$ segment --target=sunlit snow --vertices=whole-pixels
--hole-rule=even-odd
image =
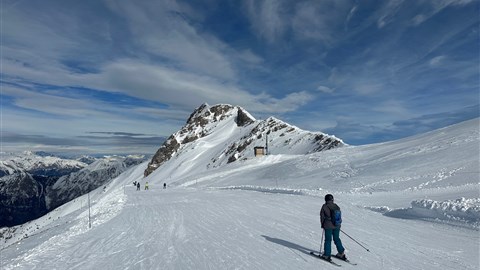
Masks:
[[[342,230],[369,249],[369,252],[342,233],[341,235],[348,257],[359,265],[353,266],[339,261],[343,269],[479,269],[480,196],[479,191],[479,120],[475,119],[429,133],[388,143],[360,146],[349,146],[307,155],[293,155],[272,149],[272,155],[256,158],[252,157],[214,168],[197,165],[210,163],[209,151],[222,141],[220,136],[200,139],[197,146],[182,155],[168,161],[146,178],[142,177],[147,163],[132,168],[113,180],[106,186],[91,192],[91,229],[89,225],[88,195],[75,199],[41,218],[23,225],[2,230],[2,249],[0,255],[0,269],[272,269],[337,269],[336,267],[309,255],[309,251],[319,251],[322,233],[319,222],[319,212],[325,194],[332,193],[342,209],[343,219]],[[143,189],[136,191],[133,181],[140,181]],[[150,191],[143,190],[145,181],[149,181]],[[163,189],[163,183],[167,183],[167,189]]]

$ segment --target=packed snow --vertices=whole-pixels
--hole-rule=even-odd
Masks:
[[[272,155],[256,158],[252,156],[226,165],[213,168],[206,166],[210,161],[209,149],[216,149],[215,138],[202,138],[197,143],[205,147],[191,148],[181,156],[174,157],[144,179],[143,175],[147,162],[132,168],[113,180],[109,184],[60,207],[41,218],[21,226],[1,229],[2,245],[0,256],[0,269],[272,269],[337,269],[336,267],[309,255],[309,251],[319,251],[322,234],[319,222],[319,213],[325,194],[332,193],[342,210],[343,220],[341,236],[347,255],[357,266],[337,261],[345,269],[479,269],[479,224],[480,220],[479,167],[479,118],[425,134],[388,143],[360,146],[347,146],[327,151],[305,155],[293,155],[272,151]],[[138,180],[142,185],[138,192],[133,183]],[[145,191],[144,184],[148,181],[150,189]],[[91,205],[89,216],[88,195]],[[354,241],[350,237],[368,249],[368,251]]]

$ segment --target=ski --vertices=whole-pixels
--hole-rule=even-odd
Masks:
[[[315,253],[316,252],[311,251],[310,253],[311,255],[316,257],[324,261],[336,266],[340,267],[343,266],[333,261],[329,261],[325,259],[320,255]]]
[[[336,256],[332,256],[332,258],[333,258],[343,261],[352,265],[357,265],[357,263],[354,263],[352,262],[348,259],[344,259]]]

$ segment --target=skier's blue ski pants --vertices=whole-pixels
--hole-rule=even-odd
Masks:
[[[324,251],[324,255],[327,256],[331,256],[331,245],[332,237],[337,249],[338,253],[341,253],[345,250],[343,246],[339,236],[340,232],[340,227],[338,227],[334,229],[324,229],[325,234]]]

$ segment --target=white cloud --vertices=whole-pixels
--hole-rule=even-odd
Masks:
[[[446,57],[447,56],[442,55],[441,56],[437,56],[433,58],[429,61],[429,65],[433,67],[436,67],[440,65],[445,61]]]
[[[349,12],[346,20],[345,21],[344,26],[345,24],[345,30],[348,30],[348,25],[350,21],[355,14],[358,8],[358,6],[356,5],[352,7]]]
[[[286,20],[283,16],[282,11],[282,5],[284,5],[283,1],[277,0],[265,0],[261,1],[251,0],[246,1],[246,8],[247,14],[251,22],[252,27],[257,34],[261,37],[265,39],[269,42],[273,42],[283,35],[287,27]]]
[[[449,6],[462,6],[468,4],[474,0],[438,0],[434,1],[426,0],[420,0],[419,2],[423,4],[429,8],[424,9],[422,13],[417,15],[412,19],[411,23],[415,26],[417,26],[421,24],[440,12],[444,9]]]
[[[237,79],[232,60],[253,66],[260,66],[264,60],[249,49],[237,51],[216,38],[204,32],[200,33],[191,25],[191,20],[203,20],[202,16],[186,5],[180,5],[173,1],[132,3],[128,2],[105,1],[109,10],[121,17],[122,22],[128,26],[121,35],[126,38],[118,40],[119,29],[113,29],[114,25],[99,24],[100,28],[92,30],[82,26],[80,14],[84,14],[85,8],[75,16],[55,5],[55,9],[48,9],[49,5],[31,6],[19,5],[5,20],[6,35],[10,42],[2,45],[6,58],[2,59],[4,79],[17,85],[27,83],[34,88],[33,84],[51,85],[57,87],[81,87],[110,92],[120,92],[133,97],[160,102],[168,105],[170,110],[179,111],[189,111],[204,102],[241,104],[246,107],[258,108],[259,111],[275,111],[280,113],[294,110],[304,102],[304,94],[295,92],[280,99],[267,95],[254,95],[236,85]],[[15,101],[17,106],[55,114],[63,110],[65,115],[76,115],[95,114],[101,113],[96,108],[110,108],[96,103],[86,104],[82,101],[38,93],[35,98],[19,97],[17,94]],[[274,32],[267,31],[267,36],[281,31],[281,21],[277,13],[281,5],[274,1],[265,1],[261,6],[263,22]],[[121,46],[128,49],[129,57],[120,59],[113,53],[107,57],[98,51],[93,57],[82,48],[98,48],[102,51],[115,41],[120,41]],[[88,58],[94,64],[90,70],[74,71],[68,61],[82,61]],[[45,16],[29,16],[35,12],[29,8],[45,11]],[[65,11],[54,18],[47,14],[60,10]],[[99,41],[91,37],[92,33],[104,37]],[[145,113],[149,108],[136,110]],[[57,28],[52,24],[59,21],[60,22]],[[38,41],[33,46],[31,39]],[[92,22],[86,21],[90,27]]]
[[[130,2],[123,1],[119,2],[109,2],[110,9],[127,20],[128,26],[136,44],[141,46],[141,48],[147,52],[167,59],[180,68],[185,70],[189,70],[193,72],[223,79],[235,79],[235,72],[227,53],[229,47],[224,43],[213,36],[206,33],[200,33],[184,18],[192,15],[196,18],[200,17],[192,9],[185,5],[180,5],[175,2],[170,1],[144,2]]]
[[[27,90],[7,85],[8,86],[2,86],[2,94],[13,98],[13,104],[19,107],[26,109],[58,115],[85,117],[92,116],[94,105],[89,101],[52,95]]]
[[[317,90],[324,93],[330,94],[334,92],[334,89],[321,85],[317,87]]]
[[[294,111],[303,105],[313,100],[314,96],[306,91],[299,92],[295,92],[291,93],[280,99],[274,98],[267,96],[264,102],[260,102],[256,104],[249,105],[256,111],[272,113],[283,113],[291,111]]]
[[[165,67],[154,64],[144,63],[134,59],[124,59],[106,64],[99,68],[99,73],[73,74],[60,69],[48,70],[34,70],[24,65],[8,62],[5,69],[7,73],[19,75],[24,78],[35,83],[54,85],[61,87],[81,87],[111,92],[118,92],[141,99],[155,101],[170,105],[168,109],[188,111],[193,109],[203,102],[207,102],[212,104],[223,103],[239,104],[258,112],[273,112],[282,113],[294,110],[304,103],[307,95],[303,92],[294,92],[282,99],[278,99],[266,94],[254,95],[240,88],[232,83],[228,83],[211,77]],[[52,113],[63,110],[54,104],[46,95],[43,99],[29,99],[23,98],[16,102],[20,105]],[[80,102],[75,106],[65,106],[66,113],[71,112],[72,116],[80,113],[74,112],[72,108],[86,110],[93,107],[98,108],[105,107],[87,104],[83,107]],[[68,102],[58,102],[58,104],[68,104]],[[38,101],[45,100],[43,105]],[[52,105],[46,106],[47,102]]]
[[[412,20],[413,25],[417,26],[418,25],[422,23],[428,19],[429,18],[425,15],[423,14],[419,14],[415,16]]]
[[[240,51],[238,54],[240,59],[247,63],[254,65],[260,64],[264,62],[264,59],[261,57],[253,53],[250,49],[245,49],[247,50]]]

